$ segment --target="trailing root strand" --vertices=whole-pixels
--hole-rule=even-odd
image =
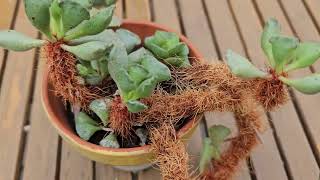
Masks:
[[[54,43],[48,43],[43,49],[47,62],[49,74],[49,78],[53,86],[56,95],[61,97],[66,104],[67,101],[74,105],[77,104],[81,106],[82,108],[87,109],[88,105],[92,100],[104,97],[110,94],[110,86],[103,86],[105,85],[97,86],[87,86],[79,83],[79,76],[77,76],[76,65],[76,58],[70,53],[63,50],[60,46],[62,42],[58,42]],[[106,82],[102,84],[110,84],[110,82]]]
[[[160,168],[161,174],[164,180],[189,180],[191,179],[188,172],[189,168],[188,162],[189,158],[184,145],[181,140],[177,139],[175,129],[171,123],[165,122],[158,128],[151,128],[150,132],[151,148],[155,155],[156,156],[155,161]]]
[[[260,116],[259,112],[253,108],[251,110],[240,107],[236,112],[235,110],[235,115],[239,132],[238,136],[232,140],[230,147],[223,154],[219,161],[212,160],[213,168],[211,169],[205,174],[203,179],[210,180],[231,180],[237,169],[241,161],[249,156],[249,154],[253,148],[257,145],[258,141],[257,134],[257,130],[261,129],[261,125]]]

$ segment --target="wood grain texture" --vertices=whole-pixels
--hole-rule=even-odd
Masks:
[[[22,146],[23,125],[24,125],[26,119],[25,115],[28,109],[29,102],[29,98],[32,76],[34,69],[34,64],[35,50],[22,53],[20,52],[10,52],[8,56],[6,67],[3,78],[3,85],[1,90],[0,99],[0,141],[2,145],[0,152],[0,179],[9,180],[17,178],[18,172],[18,168],[21,163],[20,159],[21,157],[20,150],[23,151]],[[28,21],[24,11],[24,7],[20,5],[15,26],[21,32],[35,38],[37,37],[37,33]]]
[[[301,109],[302,114],[306,129],[310,137],[311,143],[315,151],[318,161],[320,158],[320,131],[319,120],[320,112],[317,108],[320,101],[320,94],[312,95],[303,95],[302,93],[295,91],[295,95],[300,109]],[[296,34],[301,40],[306,41],[320,41],[319,33],[313,23],[305,7],[301,1],[297,0],[287,1],[289,0],[282,0],[283,7],[288,17],[291,22]],[[293,75],[301,77],[311,73],[305,70],[300,74],[296,73]],[[318,62],[313,66],[316,72],[320,72],[320,63]]]
[[[265,66],[265,57],[260,47],[260,35],[262,31],[258,16],[255,11],[253,4],[248,0],[238,1],[230,1],[231,6],[235,15],[236,22],[239,24],[239,28],[245,42],[249,58],[255,64],[262,68],[266,67]],[[251,159],[253,163],[257,179],[266,179],[283,180],[287,179],[285,168],[281,158],[279,152],[272,130],[269,126],[268,119],[265,114],[262,118],[268,129],[261,135],[263,143],[257,147],[251,155]]]
[[[33,97],[33,102],[31,105],[30,127],[25,153],[25,158],[23,176],[23,180],[44,180],[42,179],[52,180],[56,179],[57,162],[58,148],[59,137],[56,131],[49,122],[49,120],[43,108],[41,101],[41,93],[42,75],[43,67],[45,64],[45,59],[40,59],[38,65],[36,81],[35,90]]]
[[[151,20],[151,15],[149,5],[149,0],[125,0],[126,13],[126,18],[133,20]]]
[[[93,180],[93,162],[89,160],[77,153],[67,144],[63,140],[62,145],[62,147],[60,176],[60,180]]]
[[[131,177],[131,173],[129,172],[122,171],[115,169],[110,166],[104,165],[105,164],[96,163],[96,180],[129,180],[133,177]]]
[[[307,139],[292,101],[289,101],[286,105],[282,107],[277,111],[270,113],[273,120],[274,127],[277,133],[277,137],[280,142],[289,168],[289,172],[293,179],[316,179],[319,173],[319,169],[315,160],[310,146]],[[276,18],[280,23],[282,27],[283,32],[288,35],[294,35],[277,1],[275,0],[263,1],[265,0],[256,0],[257,6],[264,21],[271,17]],[[294,74],[297,76],[304,76],[304,74],[309,74],[308,69],[303,70],[305,71],[300,71]],[[303,165],[300,163],[296,163],[303,159],[304,161]]]
[[[154,18],[155,22],[164,25],[169,28],[175,30],[173,31],[180,32],[181,34],[181,29],[179,19],[176,5],[174,0],[153,0]]]
[[[1,0],[0,3],[0,29],[9,29],[14,18],[13,18],[17,1],[18,0]],[[6,52],[2,49],[0,49],[0,71],[3,67],[4,63],[4,52]]]

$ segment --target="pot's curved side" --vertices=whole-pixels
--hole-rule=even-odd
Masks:
[[[119,149],[102,147],[83,140],[75,134],[73,126],[72,128],[69,122],[65,107],[59,98],[55,96],[53,89],[49,82],[47,69],[45,69],[43,78],[41,95],[44,108],[51,123],[55,128],[63,139],[77,151],[88,158],[95,161],[106,164],[117,166],[127,166],[140,165],[153,162],[154,156],[150,149],[149,145],[141,147],[129,148],[121,148]],[[157,30],[171,31],[153,23],[139,22],[125,21],[123,27],[136,33],[143,39],[144,37],[152,35]],[[202,115],[198,115],[186,123],[177,133],[178,137],[182,139],[185,143],[190,138],[202,117]],[[188,45],[190,50],[190,56],[199,59],[202,57],[200,55],[191,44],[184,36],[180,36],[180,39]]]

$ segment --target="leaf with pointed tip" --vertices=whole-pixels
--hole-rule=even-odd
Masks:
[[[140,112],[148,108],[149,107],[139,101],[135,100],[130,100],[126,102],[127,107],[129,111],[135,113]]]
[[[272,18],[270,18],[266,23],[261,38],[261,46],[264,51],[264,52],[268,58],[271,67],[275,67],[275,62],[272,51],[272,43],[271,45],[270,40],[273,36],[277,36],[280,35],[280,31],[281,31],[280,25],[276,19]]]
[[[91,102],[89,106],[90,110],[91,110],[99,117],[102,122],[104,126],[107,126],[109,119],[109,107],[110,109],[111,99],[109,98],[104,98],[102,99],[97,99]]]
[[[204,143],[202,149],[200,158],[199,169],[200,173],[202,173],[207,169],[211,162],[212,156],[213,150],[214,152],[214,147],[211,142],[211,139],[206,137],[203,142]]]
[[[53,35],[57,36],[58,39],[61,39],[64,35],[64,30],[62,18],[63,14],[64,13],[62,8],[60,6],[60,2],[59,4],[58,0],[54,0],[51,5],[49,9],[50,15],[50,30]]]
[[[214,125],[209,128],[209,136],[211,140],[213,145],[219,147],[220,147],[223,142],[227,136],[229,136],[231,133],[230,129],[222,125]]]
[[[116,32],[117,36],[122,40],[122,43],[123,41],[125,45],[128,53],[130,53],[134,48],[136,46],[140,44],[141,44],[141,42],[140,37],[132,32],[129,31],[125,29],[118,29]]]
[[[63,15],[62,16],[64,32],[66,32],[75,27],[83,21],[86,20],[90,19],[90,15],[86,8],[75,2],[69,1],[64,1],[61,3],[61,7],[63,11]]]
[[[232,51],[233,50],[227,50],[226,59],[227,59],[227,63],[232,73],[239,77],[244,78],[263,78],[267,76],[268,75],[264,72],[255,67],[249,60]]]
[[[106,29],[107,27],[110,23],[112,19],[113,14],[115,7],[114,5],[113,5],[109,7],[101,10],[95,15],[88,20],[85,20],[83,21],[78,25],[77,26],[66,33],[65,40],[69,41],[70,40],[78,38],[85,36],[98,34],[99,33]]]
[[[283,82],[288,85],[305,94],[315,94],[319,92],[320,92],[320,74],[312,74],[312,75],[304,77],[305,78],[295,79],[289,79],[281,76],[281,77],[278,78]]]
[[[320,43],[306,42],[304,43],[300,43],[297,48],[293,54],[293,59],[291,63],[285,68],[285,71],[289,71],[310,66],[315,62],[317,61],[320,56]]]
[[[29,20],[31,21],[32,25],[36,27],[37,29],[43,33],[49,38],[51,38],[50,29],[50,24],[49,26],[50,19],[49,8],[52,2],[52,0],[24,0],[25,10]]]
[[[17,32],[13,30],[6,30],[4,31],[0,31],[0,46],[6,49],[12,50],[15,51],[26,51],[36,47],[39,47],[45,44],[47,42],[43,40],[35,39],[31,38],[21,33]]]
[[[273,55],[275,62],[275,69],[277,73],[279,73],[283,71],[284,67],[289,61],[298,45],[298,39],[291,37],[279,36],[275,36],[270,39],[270,43],[272,44],[272,49]]]
[[[124,44],[119,38],[114,31],[110,29],[107,29],[102,32],[98,34],[89,36],[85,36],[77,39],[72,40],[68,43],[71,45],[77,45],[85,43],[92,41],[99,41],[104,42],[108,45],[111,46],[114,44],[116,44],[120,46],[124,46]]]
[[[99,143],[100,145],[104,147],[115,148],[120,148],[120,146],[115,134],[111,133],[110,134],[103,138]]]
[[[102,130],[96,122],[90,117],[85,113],[84,112],[80,112],[76,118],[75,121],[76,130],[78,135],[83,139],[87,141],[90,139],[93,134],[100,130]]]
[[[111,23],[110,21],[109,27],[120,27],[122,23],[122,19],[114,15],[112,18]]]
[[[61,46],[63,49],[73,54],[82,59],[87,61],[99,59],[103,57],[106,53],[108,48],[110,48],[109,46],[102,42],[98,41],[93,41],[91,42],[90,42],[82,44],[75,46],[70,46],[63,44]]]

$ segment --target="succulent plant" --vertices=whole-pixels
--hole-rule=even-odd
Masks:
[[[309,67],[319,59],[320,55],[320,43],[316,42],[300,42],[297,38],[280,35],[281,31],[279,23],[274,18],[267,21],[261,37],[261,46],[267,57],[270,68],[269,72],[264,72],[253,65],[249,60],[230,50],[228,50],[226,56],[227,62],[233,74],[239,77],[248,79],[253,78],[271,78],[279,80],[303,93],[312,94],[320,92],[320,75],[316,74],[298,79],[292,79],[287,77],[287,73],[299,69]]]
[[[188,59],[189,50],[186,44],[182,42],[180,42],[178,35],[172,32],[156,31],[154,35],[149,37],[145,38],[144,44],[149,50],[153,52],[156,57],[164,61],[164,62],[173,66],[180,67],[185,67],[190,65],[190,63]]]

